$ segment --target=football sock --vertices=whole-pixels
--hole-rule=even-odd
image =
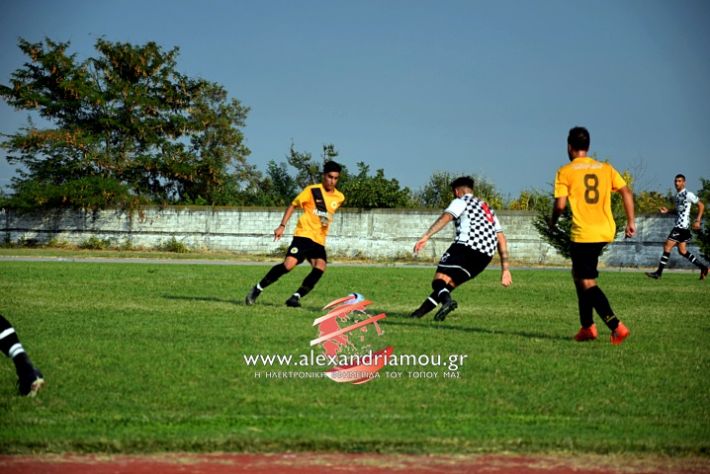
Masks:
[[[685,254],[681,253],[682,256],[684,257],[696,266],[701,269],[705,269],[707,267],[701,263],[691,252],[687,251]]]
[[[256,287],[260,292],[264,289],[271,284],[275,282],[282,276],[289,272],[283,264],[284,263],[279,263],[271,268],[267,274],[263,278],[256,286]]]
[[[434,290],[430,296],[438,302],[444,304],[451,300],[450,291],[447,287],[447,285],[444,280],[438,279],[433,280],[431,285],[433,290]]]
[[[304,296],[310,292],[315,286],[325,271],[315,268],[313,268],[309,274],[305,278],[296,293],[299,295],[299,298]]]
[[[8,357],[12,359],[18,373],[25,368],[31,365],[28,357],[14,329],[8,320],[1,315],[0,316],[0,351]]]
[[[582,327],[586,328],[590,327],[593,323],[593,306],[585,291],[579,286],[576,286],[576,288],[578,299],[578,307],[579,311],[580,323]]]
[[[594,308],[605,323],[612,331],[616,329],[619,323],[618,317],[616,318],[608,300],[602,290],[598,286],[594,286],[584,291],[584,297],[588,298]]]
[[[661,275],[664,269],[664,268],[668,262],[670,254],[670,252],[666,252],[664,251],[660,259],[658,268],[655,272],[659,275]]]
[[[438,302],[434,299],[433,292],[432,295],[428,296],[423,302],[417,310],[413,313],[419,315],[423,315],[433,310],[437,306]]]

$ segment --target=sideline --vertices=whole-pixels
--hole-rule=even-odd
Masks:
[[[256,260],[198,259],[183,259],[136,257],[66,257],[44,256],[0,256],[0,262],[52,262],[75,263],[137,263],[141,264],[192,265],[253,266],[259,265],[270,266],[282,261],[282,258],[271,260]],[[384,267],[429,268],[436,266],[435,262],[422,263],[394,262],[379,263],[373,262],[328,262],[328,267],[339,266]]]
[[[217,259],[161,258],[139,257],[91,257],[73,256],[69,257],[55,256],[21,256],[1,255],[0,262],[51,262],[74,263],[102,263],[190,265],[243,266],[272,266],[276,263],[281,262],[282,258],[245,260]],[[414,262],[361,262],[335,261],[327,263],[329,267],[362,267],[385,268],[425,268],[432,269],[436,267],[436,261],[418,263]],[[535,270],[570,271],[571,266],[545,265],[525,265],[519,266],[511,265],[511,270]],[[643,272],[656,267],[626,267],[604,266],[600,265],[599,270],[605,272]],[[666,268],[665,272],[672,273],[691,273],[696,269]],[[496,263],[492,263],[485,271],[500,271]]]

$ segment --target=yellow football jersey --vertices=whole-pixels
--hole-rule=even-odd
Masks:
[[[298,221],[294,234],[295,236],[308,238],[322,245],[325,245],[326,237],[335,212],[342,204],[345,199],[344,195],[336,189],[329,193],[324,188],[321,184],[307,186],[292,202],[293,206],[302,208],[303,212]]]
[[[580,157],[559,168],[556,176],[554,194],[555,198],[567,196],[572,215],[571,241],[580,243],[609,242],[614,240],[616,233],[616,227],[611,208],[611,193],[617,191],[627,185],[622,177],[610,164],[597,161],[589,157]]]

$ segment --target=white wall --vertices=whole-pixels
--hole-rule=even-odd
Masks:
[[[298,216],[294,215],[281,242],[273,242],[273,231],[280,221],[284,209],[260,208],[171,207],[162,209],[149,208],[129,213],[124,211],[108,210],[95,213],[76,211],[64,211],[30,214],[19,214],[0,210],[0,237],[4,242],[33,241],[43,244],[53,240],[77,245],[91,237],[110,240],[116,246],[129,243],[134,247],[154,248],[173,237],[193,249],[228,251],[246,254],[282,254],[288,244]],[[415,242],[439,215],[439,211],[419,210],[368,210],[342,209],[336,214],[327,242],[328,255],[336,260],[340,256],[389,259],[409,255]],[[607,266],[656,266],[662,251],[662,244],[673,226],[673,218],[666,216],[638,217],[636,238],[629,240],[618,239],[601,258]],[[532,224],[534,213],[501,210],[498,215],[508,239],[511,257],[514,261],[529,264],[564,264],[564,260],[553,248],[541,241]],[[449,245],[453,237],[453,227],[449,226],[432,239],[424,252],[425,257],[437,259]],[[669,267],[693,267],[674,251]],[[690,250],[699,256],[698,247],[691,244]]]

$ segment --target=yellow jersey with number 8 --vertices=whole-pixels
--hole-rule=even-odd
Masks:
[[[621,175],[608,163],[600,162],[589,157],[579,157],[558,169],[555,181],[554,194],[555,198],[567,196],[572,216],[571,241],[581,243],[589,243],[610,242],[614,240],[616,233],[616,228],[611,207],[611,199],[612,193],[622,188],[627,184]]]

